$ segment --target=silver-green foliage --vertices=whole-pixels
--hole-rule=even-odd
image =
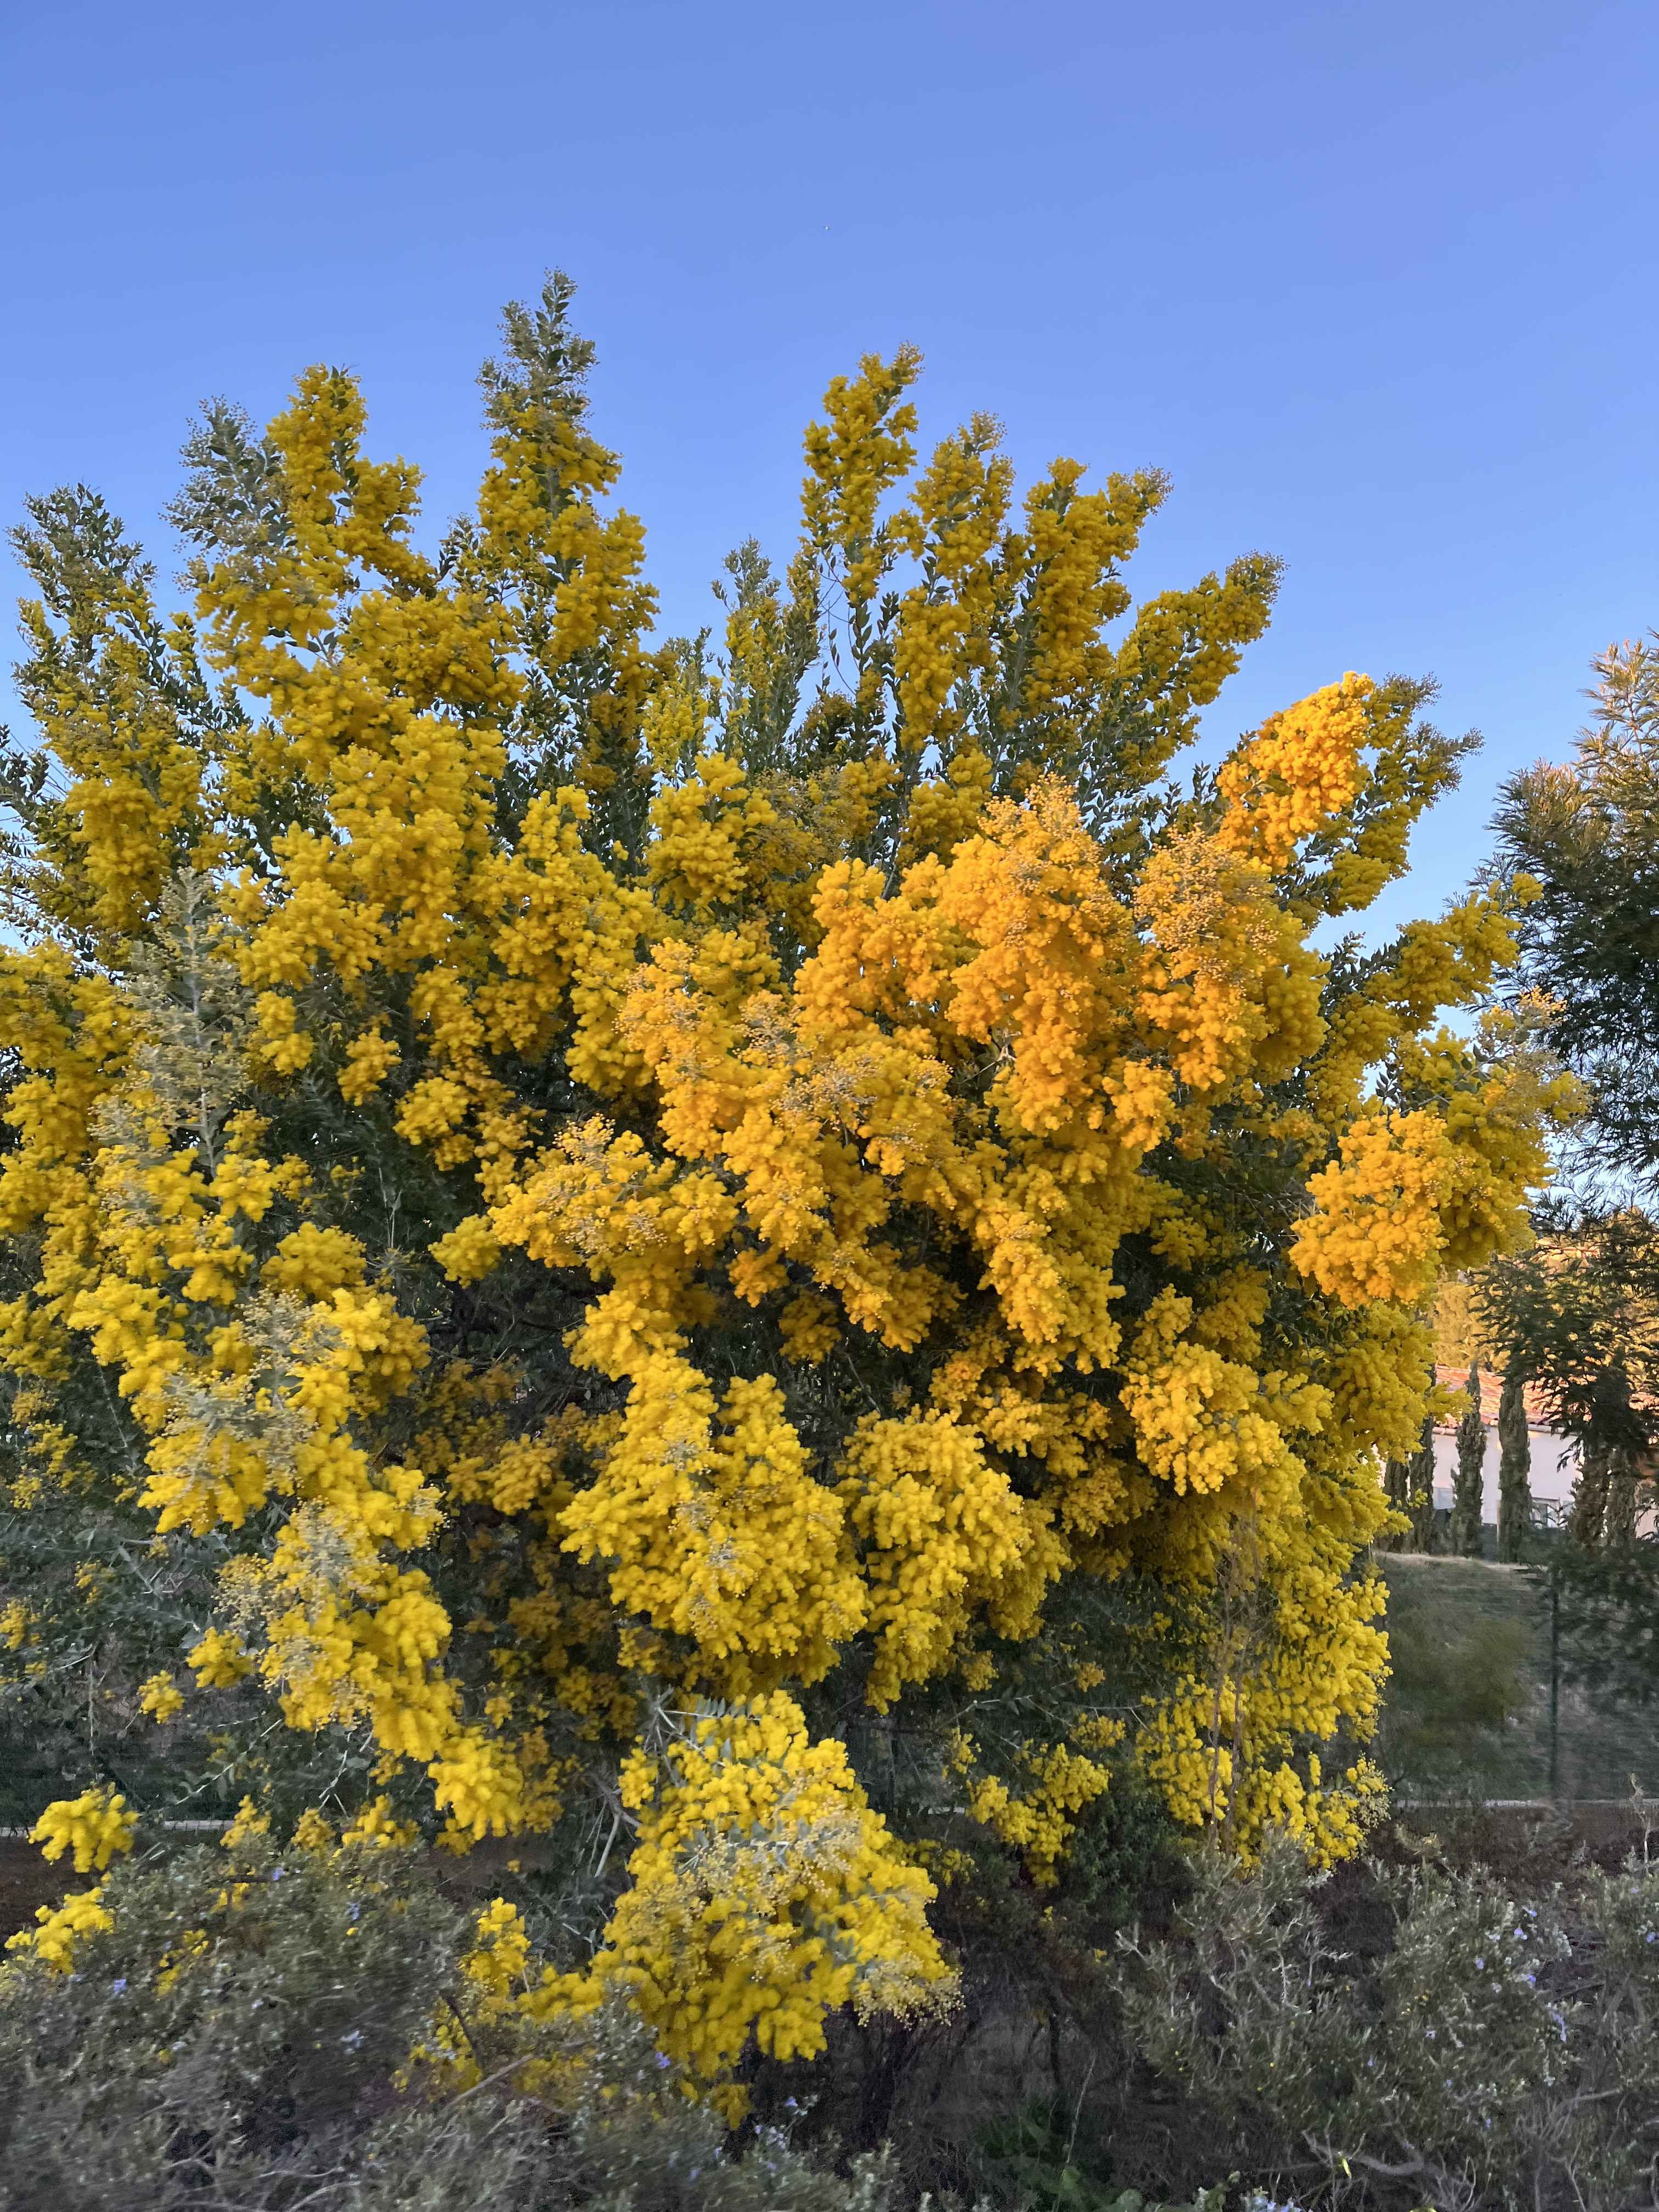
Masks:
[[[522,2043],[483,2019],[459,1962],[468,1943],[468,1919],[441,1894],[422,1853],[395,1850],[316,1855],[255,1841],[240,1845],[234,1865],[216,1845],[194,1847],[106,1878],[115,1927],[76,1942],[72,1976],[28,1956],[0,1970],[0,2203],[5,2212],[883,2212],[891,2195],[884,2160],[856,2160],[846,2179],[805,2158],[779,2130],[750,2129],[734,2147],[708,2109],[688,2101],[635,2016],[618,2007],[580,2030],[580,2065],[556,2070],[562,2091],[523,2094]],[[436,2025],[477,2060],[482,2079],[459,2094],[399,2083],[410,2051]]]
[[[1275,2197],[1335,2205],[1357,2201],[1467,2212],[1483,2207],[1571,2205],[1584,2212],[1652,2200],[1659,2149],[1659,1868],[1634,1856],[1614,1875],[1589,1869],[1570,1886],[1524,1903],[1489,1872],[1373,1871],[1393,1940],[1372,1960],[1346,1951],[1332,1940],[1299,1858],[1282,1847],[1255,1875],[1207,1859],[1170,1941],[1127,1946],[1121,1965],[1121,1999],[1130,2045],[1183,2094],[1194,2126],[1213,2129],[1233,2165]]]

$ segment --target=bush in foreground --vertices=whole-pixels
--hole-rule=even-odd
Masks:
[[[798,2154],[782,2130],[753,2127],[729,2138],[709,2108],[694,2102],[629,2009],[611,2004],[583,2023],[528,2018],[511,2002],[537,1978],[500,1940],[501,1908],[476,1923],[442,1894],[423,1851],[369,1834],[337,1848],[323,1838],[283,1847],[244,1826],[230,1844],[191,1846],[114,1869],[15,1943],[0,1977],[0,2204],[15,2212],[198,2212],[205,2206],[276,2212],[488,2205],[493,2212],[877,2212],[891,2200],[884,2160],[855,2160],[844,2179]]]

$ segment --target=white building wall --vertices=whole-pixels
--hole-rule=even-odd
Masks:
[[[1549,1520],[1560,1519],[1570,1500],[1578,1467],[1569,1440],[1547,1430],[1528,1428],[1531,1455],[1529,1486],[1535,1508],[1551,1507]],[[1434,1438],[1436,1507],[1449,1510],[1453,1501],[1453,1484],[1457,1461],[1455,1433],[1437,1431]],[[1495,1526],[1498,1519],[1498,1483],[1501,1449],[1494,1426],[1486,1428],[1483,1483],[1482,1521]]]

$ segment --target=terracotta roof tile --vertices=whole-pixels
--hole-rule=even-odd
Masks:
[[[1501,1373],[1484,1368],[1480,1371],[1481,1417],[1485,1425],[1495,1426],[1504,1382]],[[1547,1431],[1553,1426],[1542,1392],[1536,1384],[1528,1383],[1522,1389],[1528,1427]],[[1437,1379],[1444,1389],[1466,1394],[1468,1367],[1437,1366]],[[1437,1429],[1443,1433],[1455,1431],[1462,1415],[1436,1422]]]

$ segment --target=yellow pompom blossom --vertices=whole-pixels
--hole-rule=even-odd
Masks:
[[[388,1799],[382,1794],[365,1807],[340,1832],[341,1849],[358,1848],[373,1850],[404,1848],[416,1841],[419,1831],[415,1823],[398,1820],[392,1813]]]
[[[1322,830],[1329,818],[1340,815],[1356,796],[1364,775],[1360,750],[1367,740],[1366,702],[1376,689],[1368,679],[1352,675],[1268,720],[1259,733],[1236,749],[1218,775],[1218,787],[1230,805],[1221,826],[1221,839],[1230,848],[1250,855],[1269,868],[1281,868],[1299,843]]]
[[[967,1781],[967,1806],[971,1815],[1021,1855],[1040,1887],[1052,1884],[1073,1832],[1076,1814],[1109,1788],[1109,1770],[1099,1760],[1066,1745],[1021,1745],[1013,1786],[996,1773],[975,1777],[975,1746],[968,1735],[957,1735],[951,1766]],[[1123,1739],[1124,1724],[1106,1721],[1077,1730],[1097,1753],[1109,1750]]]
[[[137,1816],[127,1808],[124,1795],[94,1788],[74,1800],[59,1800],[48,1806],[30,1832],[30,1839],[40,1844],[43,1857],[53,1862],[71,1852],[76,1872],[106,1869],[113,1856],[131,1851]]]
[[[228,1688],[251,1671],[252,1662],[233,1637],[219,1627],[210,1627],[195,1646],[185,1652],[186,1662],[196,1673],[198,1684],[204,1687]]]
[[[77,1939],[113,1928],[113,1917],[102,1902],[102,1885],[70,1894],[60,1906],[44,1905],[36,1909],[36,1927],[18,1931],[6,1939],[4,1948],[35,1956],[58,1972],[67,1975],[73,1971],[74,1947]]]
[[[184,1693],[168,1674],[163,1671],[149,1678],[141,1687],[139,1697],[140,1707],[159,1723],[165,1723],[183,1709],[185,1701]]]
[[[383,1802],[360,1841],[415,1818],[452,1846],[552,1825],[624,1774],[636,1852],[594,1972],[626,1980],[671,2048],[712,2079],[755,2037],[781,2053],[815,2049],[830,2004],[908,2005],[941,1984],[921,1874],[861,1796],[856,1742],[931,1744],[906,1832],[975,1820],[1046,1878],[1120,1758],[1138,1757],[1177,1818],[1249,1852],[1274,1822],[1327,1857],[1352,1846],[1376,1786],[1357,1751],[1327,1774],[1320,1747],[1365,1735],[1387,1656],[1364,1551],[1386,1517],[1378,1469],[1421,1425],[1434,1284],[1511,1240],[1566,1089],[1439,1023],[1480,998],[1513,947],[1507,915],[1479,896],[1358,961],[1314,938],[1401,873],[1412,821],[1454,781],[1459,750],[1417,719],[1427,687],[1351,675],[1271,718],[1184,800],[1157,781],[1269,614],[1276,570],[1259,556],[1135,607],[1121,572],[1168,485],[1060,461],[1020,500],[993,421],[977,416],[915,471],[913,352],[836,380],[808,438],[802,539],[781,581],[752,544],[727,562],[723,638],[653,644],[641,525],[609,503],[619,466],[586,428],[584,348],[557,279],[484,373],[492,453],[476,512],[422,552],[415,470],[368,456],[362,395],[342,371],[310,370],[264,436],[221,408],[197,432],[174,519],[194,550],[191,617],[157,614],[148,568],[90,494],[43,501],[21,544],[40,586],[21,682],[57,781],[20,781],[27,854],[10,872],[26,947],[0,953],[0,1024],[15,1063],[0,1181],[11,1291],[0,1313],[18,1526],[68,1530],[3,1633],[35,1672],[100,1607],[134,1640],[130,1696],[165,1718],[184,1666],[232,1733],[270,1701],[295,1730],[358,1743]],[[1131,1623],[1158,1686],[1111,1700],[1077,1595]],[[1031,1712],[1004,1686],[1051,1647],[1105,1702]],[[65,1814],[62,1848],[118,1849],[122,1817],[90,1796]],[[661,1714],[691,1699],[703,1717],[667,1744]]]
[[[667,2055],[707,2081],[725,2075],[753,2034],[761,2049],[785,2061],[823,2050],[824,2015],[850,2002],[863,2018],[879,2012],[903,2017],[949,2007],[955,1984],[925,1919],[933,1883],[896,1851],[883,1820],[871,1810],[836,1741],[811,1741],[799,1706],[775,1693],[744,1705],[696,1708],[659,1754],[635,1753],[623,1770],[623,1802],[638,1815],[640,1838],[602,1948],[586,1977],[550,1980],[541,2002],[587,2008],[609,1982],[628,1987]]]
[[[270,1815],[258,1806],[252,1797],[243,1796],[236,1814],[221,1837],[222,1848],[233,1852],[247,1839],[268,1834],[270,1827]]]

